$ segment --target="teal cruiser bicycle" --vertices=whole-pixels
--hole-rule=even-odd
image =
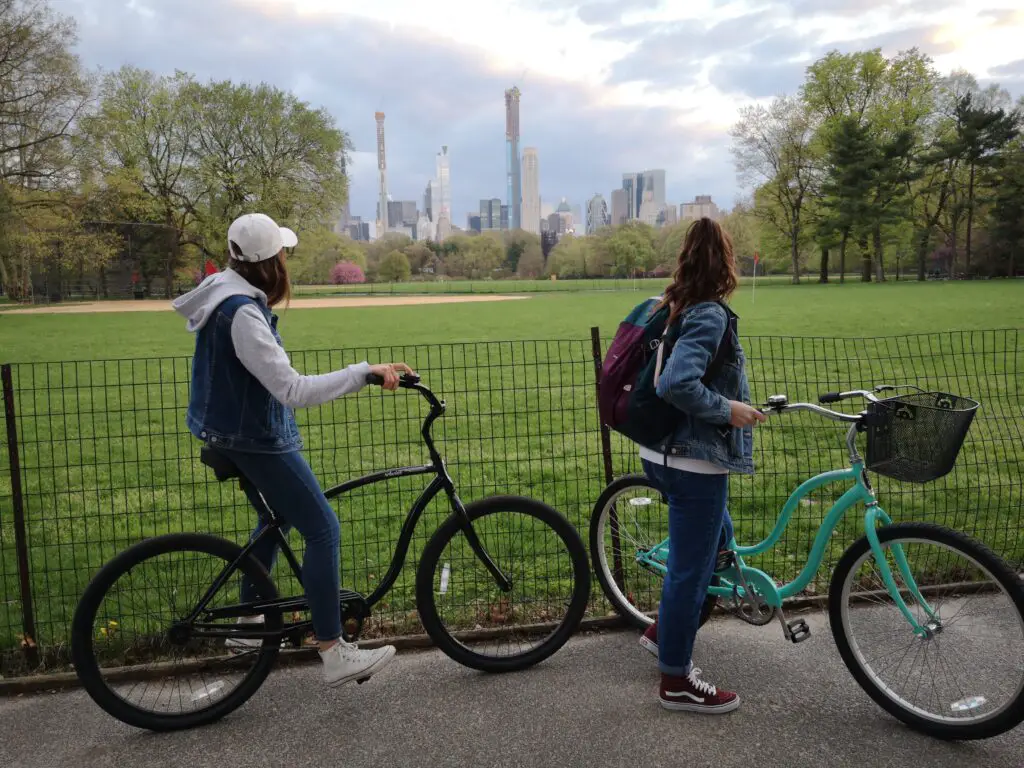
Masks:
[[[733,540],[719,558],[700,621],[705,622],[718,602],[750,624],[764,625],[778,618],[786,639],[799,644],[811,635],[804,619],[786,620],[783,601],[798,595],[811,583],[822,564],[829,541],[842,518],[856,508],[863,508],[864,535],[845,551],[833,572],[828,595],[830,625],[839,653],[855,679],[877,704],[910,727],[941,739],[989,739],[1024,722],[1024,587],[1016,570],[981,543],[960,532],[930,523],[894,523],[879,504],[869,479],[869,471],[903,481],[927,483],[951,471],[978,407],[976,400],[910,387],[878,386],[871,391],[860,390],[822,395],[818,402],[828,404],[859,397],[868,402],[864,411],[852,415],[809,403],[790,403],[785,395],[772,396],[762,408],[768,416],[806,411],[850,425],[846,439],[851,464],[806,480],[787,498],[772,532],[760,543],[742,547]],[[590,531],[591,557],[602,589],[617,612],[638,629],[654,622],[669,553],[667,503],[644,475],[628,475],[609,484],[594,507]],[[793,580],[783,584],[744,560],[768,552],[779,543],[797,507],[813,492],[830,485],[841,489],[818,529],[806,562]],[[866,432],[867,456],[861,457],[856,440]],[[879,393],[913,390],[880,398]]]

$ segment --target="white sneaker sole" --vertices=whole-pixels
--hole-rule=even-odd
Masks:
[[[389,664],[395,654],[395,647],[388,647],[386,653],[370,666],[366,668],[342,677],[333,681],[325,681],[327,686],[333,688],[338,687],[353,681],[363,681],[380,671]]]
[[[658,658],[658,646],[656,642],[652,641],[645,636],[641,636],[639,643],[640,646]]]
[[[728,713],[737,709],[740,705],[740,699],[738,696],[733,700],[727,703],[715,706],[695,703],[685,703],[665,700],[659,696],[659,700],[663,708],[670,711],[681,711],[715,715]]]

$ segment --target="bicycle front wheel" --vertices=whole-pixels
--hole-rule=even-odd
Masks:
[[[590,526],[590,549],[595,571],[604,594],[618,614],[636,629],[644,629],[652,624],[660,602],[663,580],[661,573],[638,561],[637,553],[649,551],[667,538],[669,519],[668,506],[660,491],[643,475],[628,475],[616,480],[605,489],[595,505]],[[699,619],[700,626],[707,622],[717,602],[716,596],[706,595]]]
[[[878,531],[879,541],[901,597],[923,631],[916,633],[886,588],[866,536],[848,548],[834,571],[829,597],[830,624],[840,655],[858,683],[882,708],[915,729],[941,739],[958,740],[989,738],[1009,730],[1024,721],[1024,590],[1012,569],[987,547],[961,533],[937,525],[909,523],[885,526]]]
[[[580,625],[589,599],[590,573],[585,548],[576,530],[563,515],[541,502],[523,497],[503,496],[487,498],[467,505],[468,518],[487,555],[511,581],[511,591],[503,592],[468,542],[461,517],[452,514],[427,543],[418,568],[416,582],[417,605],[422,625],[437,647],[460,664],[487,672],[517,671],[541,662],[560,649]]]
[[[72,658],[78,677],[91,698],[110,715],[130,725],[155,731],[177,730],[207,724],[233,711],[254,694],[271,670],[279,651],[279,640],[263,640],[232,654],[223,640],[190,636],[186,620],[220,574],[243,553],[240,547],[219,537],[199,534],[172,534],[144,540],[116,556],[98,572],[85,590],[73,618],[71,644]],[[241,578],[250,579],[259,598],[274,599],[278,595],[264,567],[248,556],[211,598],[208,609],[238,604]],[[280,611],[264,614],[264,629],[281,629]],[[223,625],[233,624],[236,619],[221,619]]]

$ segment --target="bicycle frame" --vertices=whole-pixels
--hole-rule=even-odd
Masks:
[[[416,380],[402,379],[402,388],[417,390],[431,406],[421,430],[421,436],[427,447],[431,460],[429,464],[402,467],[379,471],[341,483],[325,491],[325,496],[330,499],[360,488],[400,478],[431,474],[436,476],[414,502],[404,521],[388,571],[372,593],[366,598],[343,589],[339,600],[354,599],[365,600],[367,608],[372,607],[388,593],[398,578],[404,565],[416,526],[431,501],[443,491],[448,497],[450,508],[463,522],[463,532],[472,550],[489,571],[503,592],[511,591],[511,581],[497,566],[483,547],[471,524],[464,504],[459,497],[452,479],[431,435],[432,424],[445,412],[446,404]],[[274,536],[295,577],[301,585],[301,567],[282,530],[283,521],[275,515],[256,488],[244,476],[241,480],[243,489],[262,520],[268,522],[246,545],[235,560],[224,568],[184,622],[192,625],[192,636],[254,639],[273,638],[304,631],[312,624],[309,620],[290,624],[279,630],[195,623],[201,615],[210,620],[262,615],[269,611],[302,611],[308,608],[306,597],[290,597],[244,603],[207,610],[206,606],[258,543],[267,536]]]
[[[740,546],[733,537],[728,546],[735,552],[735,564],[719,575],[720,585],[709,587],[708,592],[721,598],[744,597],[746,592],[740,584],[745,583],[753,587],[767,605],[780,610],[784,600],[797,595],[810,583],[821,566],[829,540],[844,515],[859,504],[865,504],[864,528],[874,557],[879,567],[884,585],[901,613],[910,624],[915,634],[928,634],[931,630],[921,625],[903,599],[877,535],[877,526],[891,524],[891,519],[878,503],[868,480],[863,462],[856,450],[854,441],[859,422],[851,426],[847,441],[851,451],[851,464],[849,468],[824,472],[805,481],[792,492],[783,507],[772,531],[764,540],[754,545]],[[780,586],[765,572],[745,564],[743,559],[768,552],[779,542],[801,500],[814,491],[826,486],[845,481],[853,484],[833,505],[820,525],[807,560],[799,574],[789,583]],[[937,614],[923,596],[912,575],[901,545],[893,544],[890,549],[907,589],[933,622],[938,620]],[[653,548],[637,554],[637,562],[665,576],[669,545],[667,538]]]

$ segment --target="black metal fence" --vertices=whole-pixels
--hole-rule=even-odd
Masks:
[[[0,673],[6,676],[66,665],[70,621],[79,595],[94,572],[115,553],[145,536],[180,530],[212,532],[242,543],[255,518],[235,484],[217,484],[198,460],[199,445],[183,426],[191,361],[184,357],[147,359],[17,364],[3,367],[7,438],[0,447]],[[591,506],[610,477],[639,469],[634,448],[600,428],[596,409],[596,374],[606,341],[596,328],[591,339],[453,344],[297,353],[292,362],[301,370],[320,373],[359,360],[405,359],[450,406],[434,432],[466,500],[500,492],[536,496],[561,510],[586,535]],[[862,339],[754,337],[744,339],[754,400],[785,392],[793,401],[815,399],[818,392],[878,383],[913,384],[976,398],[983,403],[954,472],[934,484],[915,486],[878,479],[880,501],[895,520],[935,520],[976,535],[1016,564],[1024,563],[1024,483],[1022,339],[1017,329]],[[307,456],[324,485],[377,468],[417,462],[424,457],[418,434],[425,406],[413,393],[384,394],[376,390],[299,413]],[[759,427],[756,439],[757,476],[732,479],[730,507],[742,543],[767,534],[789,492],[805,477],[846,462],[842,427],[804,413]],[[335,500],[342,523],[342,581],[349,588],[368,592],[387,566],[405,511],[422,485],[422,479],[399,479]],[[380,634],[418,633],[412,585],[416,557],[447,509],[437,503],[421,524],[405,572],[387,602],[378,606],[370,631]],[[800,507],[779,547],[755,563],[776,576],[793,575],[833,497],[826,488]],[[858,534],[861,519],[849,518],[828,555],[828,566]],[[831,570],[825,568],[808,591],[823,591]],[[591,611],[603,615],[608,607],[595,591]]]

